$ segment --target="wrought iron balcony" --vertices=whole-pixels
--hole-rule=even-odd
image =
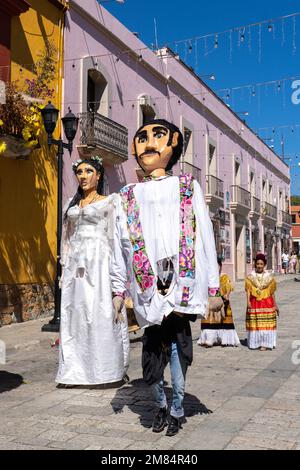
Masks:
[[[264,201],[262,208],[262,215],[265,216],[266,216],[272,219],[277,220],[277,207],[269,203],[265,202]]]
[[[224,198],[224,194],[223,181],[212,175],[206,175],[207,187],[207,193],[220,198]]]
[[[201,169],[187,162],[183,162],[183,166],[182,167],[183,173],[188,173],[192,174],[195,179],[200,185],[201,183]]]
[[[224,205],[224,196],[223,181],[211,175],[206,175],[206,192],[205,196],[206,202],[209,206],[212,212],[217,212],[220,207],[221,209]]]
[[[281,222],[287,225],[292,225],[292,215],[287,212],[283,211],[281,211]]]
[[[243,188],[237,185],[234,185],[230,187],[231,193],[231,197],[230,208],[231,212],[237,215],[240,215],[244,217],[248,216],[249,213],[251,209],[251,193]]]
[[[261,210],[261,203],[259,199],[253,196],[252,195],[252,199],[251,210],[257,214],[260,214]]]
[[[254,222],[258,220],[261,214],[261,203],[260,199],[256,198],[255,196],[251,195],[251,210],[249,214],[249,218],[254,221]]]
[[[127,128],[106,117],[94,112],[79,113],[80,144],[78,148],[79,153],[84,156],[90,156],[99,154],[105,160],[113,164],[118,163],[122,163],[128,159],[128,132]]]
[[[241,205],[250,210],[251,208],[251,193],[240,186],[234,185],[232,186],[231,187],[231,202],[235,204]]]

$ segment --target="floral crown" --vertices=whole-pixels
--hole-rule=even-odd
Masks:
[[[79,159],[76,161],[72,163],[72,168],[75,173],[79,165],[83,163],[87,163],[91,165],[98,171],[102,168],[102,161],[103,159],[99,156],[92,156],[91,158],[85,159]]]

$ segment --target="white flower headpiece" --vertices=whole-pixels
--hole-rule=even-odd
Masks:
[[[103,159],[99,156],[92,156],[91,158],[83,159],[79,159],[76,161],[72,163],[72,168],[75,173],[77,169],[80,164],[84,163],[88,163],[92,165],[98,172],[103,165],[102,164]]]

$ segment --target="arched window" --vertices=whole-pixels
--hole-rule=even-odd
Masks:
[[[82,76],[82,112],[94,112],[110,118],[113,82],[110,75],[103,64],[101,62],[97,62],[93,57],[83,57]]]
[[[104,116],[108,117],[108,111],[109,107],[108,100],[108,83],[104,76],[96,69],[88,69],[87,94],[87,111],[92,112],[96,112]]]

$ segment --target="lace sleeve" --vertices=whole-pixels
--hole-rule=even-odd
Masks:
[[[110,268],[110,274],[112,286],[112,290],[114,293],[121,294],[125,293],[126,289],[127,275],[127,267],[126,262],[128,259],[129,253],[125,249],[123,245],[124,241],[128,239],[128,235],[125,215],[121,206],[121,200],[118,194],[117,199],[116,215],[114,223],[113,246]],[[128,240],[128,244],[130,243]]]

